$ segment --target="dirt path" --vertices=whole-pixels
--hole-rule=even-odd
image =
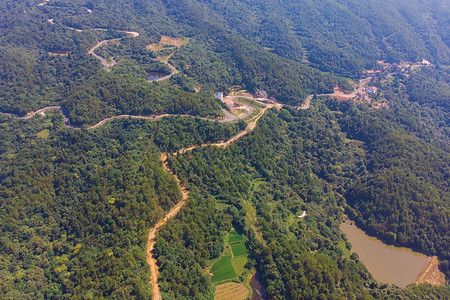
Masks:
[[[147,259],[151,272],[151,283],[154,295],[153,299],[162,299],[157,281],[158,279],[158,271],[156,258],[153,252],[156,240],[156,232],[170,219],[176,216],[186,202],[189,197],[189,193],[181,183],[179,179],[168,166],[167,159],[167,155],[163,153],[162,158],[164,168],[174,176],[180,188],[182,195],[182,200],[178,203],[149,231],[147,249]],[[275,107],[275,105],[266,105],[260,112],[249,121],[247,126],[244,130],[225,142],[192,146],[181,150],[171,155],[181,154],[199,147],[215,146],[220,147],[227,147],[256,128],[257,122],[264,114],[268,108]],[[65,126],[72,129],[81,129],[71,125],[66,110],[61,106],[49,106],[36,111],[27,113],[25,117],[20,117],[14,114],[0,112],[0,114],[6,115],[20,119],[26,120],[31,118],[38,114],[44,114],[49,110],[58,110],[63,114]],[[86,129],[95,129],[115,119],[124,118],[129,118],[144,119],[154,121],[170,116],[187,117],[194,117],[189,115],[177,115],[163,114],[155,116],[144,116],[122,115],[107,118],[92,126]],[[227,117],[219,122],[232,122],[246,117],[254,111],[254,107],[249,106],[249,112],[238,117],[234,116]],[[219,121],[215,119],[201,118],[208,121]]]
[[[370,76],[369,78],[365,78],[360,80],[358,86],[353,92],[349,94],[341,93],[335,93],[337,92],[326,94],[319,94],[316,96],[324,96],[335,97],[341,99],[351,99],[356,97],[357,93],[363,91],[371,80]],[[302,106],[298,107],[298,110],[306,110],[310,108],[311,100],[313,99],[314,95],[310,95],[305,99],[305,103]]]
[[[163,63],[168,66],[171,70],[171,74],[165,76],[152,80],[148,80],[148,82],[159,82],[170,78],[175,75],[179,73],[179,71],[171,64],[167,61],[155,59],[155,61],[157,61]]]
[[[158,300],[162,299],[157,281],[158,279],[158,272],[157,261],[155,256],[153,252],[156,241],[156,233],[162,226],[166,224],[168,220],[176,216],[181,209],[186,203],[186,201],[189,197],[189,193],[181,183],[179,179],[168,166],[167,158],[166,154],[162,154],[161,157],[163,164],[164,169],[166,170],[174,176],[181,191],[182,195],[182,199],[167,213],[165,217],[158,222],[154,227],[150,229],[148,237],[147,252],[147,262],[150,267],[151,273],[151,282],[153,293],[153,299]]]
[[[257,122],[264,114],[267,109],[275,106],[271,105],[267,105],[265,108],[261,109],[261,111],[254,117],[249,121],[246,128],[242,131],[236,135],[231,138],[227,141],[215,143],[205,144],[199,145],[195,145],[187,148],[183,148],[176,152],[171,155],[173,156],[179,155],[198,148],[214,146],[222,148],[225,148],[229,146],[234,142],[241,138],[252,131],[256,128]],[[240,118],[244,118],[246,116],[240,116]]]
[[[182,194],[182,198],[180,202],[175,205],[154,227],[149,230],[147,248],[147,262],[150,268],[151,274],[151,278],[150,282],[152,286],[153,294],[153,298],[158,300],[162,299],[161,296],[158,283],[158,270],[156,257],[153,252],[156,241],[156,233],[162,226],[166,224],[168,220],[176,216],[181,209],[186,203],[189,197],[189,193],[178,178],[170,168],[167,161],[167,154],[162,154],[161,159],[163,163],[164,169],[171,173],[175,178]],[[267,109],[274,107],[278,109],[281,107],[280,104],[266,104],[259,102],[265,106],[258,114],[248,121],[247,127],[242,131],[227,141],[210,144],[197,145],[182,149],[173,155],[181,154],[199,147],[204,147],[215,146],[224,148],[229,146],[234,142],[251,132],[255,129],[258,121],[264,114]],[[63,114],[65,126],[74,129],[81,129],[71,125],[66,110],[61,106],[52,106],[28,113],[25,117],[20,117],[14,114],[0,112],[0,114],[6,115],[20,119],[29,119],[33,117],[37,114],[45,114],[45,111],[52,110],[58,110]],[[125,118],[131,118],[151,120],[158,120],[171,115],[169,113],[155,116],[144,116],[122,115],[107,118],[92,126],[86,129],[95,129],[114,119]],[[246,117],[254,111],[254,107],[241,103],[241,105],[248,106],[249,112],[238,117],[234,116],[229,116],[219,122],[232,122]],[[303,109],[308,109],[311,98],[305,104]],[[200,119],[211,121],[219,121],[215,119],[202,118]],[[189,115],[173,115],[181,117],[194,117]]]
[[[179,179],[170,168],[167,161],[167,154],[161,154],[161,159],[163,162],[164,169],[171,173],[175,178],[179,186],[182,193],[182,200],[169,211],[164,218],[159,221],[154,227],[150,229],[148,237],[147,252],[147,263],[149,264],[151,272],[151,281],[153,292],[153,298],[158,300],[163,298],[161,298],[158,282],[158,270],[156,257],[153,252],[156,241],[156,232],[170,219],[176,216],[181,209],[186,203],[187,199],[189,198],[189,194],[185,187],[181,183]],[[256,128],[257,122],[264,114],[267,109],[275,106],[272,105],[267,105],[253,118],[249,122],[246,129],[236,135],[229,140],[225,142],[192,146],[188,148],[184,148],[177,152],[172,154],[172,156],[181,154],[196,148],[213,146],[222,147],[227,147],[237,140],[254,130]]]
[[[119,41],[123,38],[116,38],[112,39],[104,40],[99,42],[88,51],[88,55],[89,54],[100,60],[100,61],[104,67],[109,68],[117,64],[113,57],[111,57],[111,62],[101,56],[96,54],[95,51],[96,49],[109,42]],[[170,54],[166,60],[162,60],[156,59],[154,60],[166,64],[171,70],[171,74],[154,80],[150,80],[147,82],[157,82],[165,80],[170,78],[175,75],[179,73],[179,72],[173,65],[168,62],[168,60],[174,53]],[[66,26],[67,29],[73,30],[78,32],[89,31],[106,31],[109,30],[104,28],[100,28],[88,29],[84,30]],[[140,35],[138,32],[128,31],[119,30],[118,32],[126,33],[128,37],[137,37]],[[50,23],[54,24],[54,19],[49,19]]]

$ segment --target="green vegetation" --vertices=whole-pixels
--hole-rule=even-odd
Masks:
[[[104,297],[116,298],[129,297],[139,299],[151,297],[148,283],[149,273],[145,255],[146,238],[149,230],[164,213],[180,199],[180,193],[174,178],[162,169],[159,151],[169,151],[197,143],[204,143],[228,138],[236,132],[236,125],[225,125],[189,118],[170,118],[155,122],[136,120],[121,120],[88,132],[82,130],[78,131],[64,128],[60,114],[50,114],[44,117],[37,116],[29,120],[16,120],[0,115],[0,199],[1,236],[0,259],[1,270],[0,279],[2,297],[15,299],[38,298],[57,298],[74,296],[99,298]],[[39,138],[37,134],[45,131],[49,121],[55,125],[47,139]]]
[[[237,243],[231,244],[232,252],[233,250],[233,255],[234,257],[238,257],[247,256],[248,254],[245,244],[242,242]]]
[[[50,133],[49,129],[43,129],[43,130],[37,133],[37,136],[43,139],[48,139]]]
[[[238,233],[233,229],[228,236],[228,242],[225,243],[225,249],[219,261],[215,262],[212,266],[210,271],[213,275],[210,281],[214,284],[223,282],[241,276],[246,269],[245,267],[248,261],[248,252],[242,235]]]
[[[229,236],[228,244],[229,242],[229,244],[233,244],[233,243],[242,241],[243,239],[242,235],[234,231],[232,231]]]
[[[211,269],[211,271],[214,275],[211,279],[212,283],[215,283],[227,280],[236,277],[236,273],[233,267],[232,262],[232,256],[223,256],[222,257],[216,264],[215,263]]]
[[[390,110],[368,110],[365,105],[321,99],[314,103],[315,109],[299,111],[288,108],[277,113],[273,109],[261,119],[256,130],[228,149],[195,149],[190,156],[176,156],[170,162],[178,176],[207,195],[231,206],[225,209],[235,226],[243,229],[249,240],[250,264],[254,264],[263,279],[269,295],[276,298],[309,298],[329,296],[340,297],[354,296],[371,298],[396,297],[420,297],[426,293],[441,297],[448,294],[448,288],[411,287],[405,290],[377,284],[366,269],[357,260],[356,256],[349,256],[348,247],[339,229],[342,212],[339,206],[358,211],[368,206],[355,204],[349,195],[356,186],[366,182],[360,179],[382,171],[392,161],[423,177],[422,168],[437,167],[432,176],[437,178],[435,188],[444,195],[442,172],[448,159],[442,151],[415,136],[421,132],[421,126],[405,126],[403,120],[415,110],[406,100],[398,99],[396,115]],[[428,230],[426,243],[433,243],[434,247],[445,244],[445,224],[430,226],[427,220],[433,219],[437,212],[424,209],[420,214],[431,214],[426,218],[421,217],[418,210],[408,212],[416,224],[405,228],[420,228],[421,232]],[[381,142],[392,144],[396,140],[395,150],[404,152],[409,147],[414,147],[416,167],[409,166],[400,160],[402,156],[393,151],[380,151],[387,148]],[[399,201],[414,203],[409,196],[399,193],[389,195],[389,199],[399,199],[382,204],[379,210],[388,208]],[[249,204],[256,209],[256,223],[244,212],[244,207],[250,211]],[[395,216],[406,208],[399,207],[386,214]],[[296,216],[304,210],[308,210],[308,216],[300,221]],[[435,151],[440,155],[432,155],[433,160],[426,162],[430,157],[417,154],[423,151],[429,155]],[[393,225],[396,221],[372,218],[372,222],[388,222]],[[440,200],[443,215],[448,207],[445,200]],[[378,147],[372,155],[370,138],[374,139],[373,145]],[[434,198],[417,198],[429,204]],[[346,289],[337,288],[342,282],[346,282]],[[198,223],[206,222],[212,226],[208,221],[197,218]],[[425,193],[421,192],[423,197],[435,197]],[[444,251],[439,253],[445,257],[445,247],[441,247]],[[377,134],[384,135],[384,140],[380,139]],[[384,90],[387,97],[391,90]],[[393,138],[389,139],[389,134],[395,134]],[[343,196],[349,197],[348,204]],[[373,130],[366,134],[366,128]],[[427,144],[426,150],[420,147]]]
[[[227,148],[206,147],[168,158],[168,163],[191,195],[183,209],[158,232],[155,248],[160,277],[159,284],[164,299],[212,299],[218,281],[245,281],[250,269],[259,272],[270,299],[449,299],[450,287],[410,286],[404,289],[376,282],[353,254],[338,227],[344,211],[364,229],[388,243],[409,247],[429,255],[439,255],[441,270],[449,277],[450,244],[448,218],[450,209],[449,170],[450,155],[449,88],[448,6],[444,0],[402,1],[379,0],[301,1],[120,0],[116,1],[58,0],[39,7],[32,1],[0,0],[0,111],[22,115],[46,106],[63,105],[77,130],[66,128],[59,111],[22,120],[0,114],[0,299],[151,299],[145,248],[149,229],[182,197],[176,181],[161,165],[161,152],[174,152],[186,147],[228,139],[243,129],[245,123],[229,124],[204,121],[199,118],[165,118],[156,122],[121,118],[91,131],[84,128],[105,118],[121,114],[148,115],[168,113],[220,117],[222,105],[211,96],[217,91],[229,92],[230,86],[239,85],[252,93],[261,88],[284,104],[301,105],[308,94],[331,93],[336,85],[352,90],[347,78],[358,79],[364,69],[376,68],[379,58],[390,62],[430,60],[434,65],[405,74],[397,69],[389,82],[372,81],[380,89],[374,100],[389,102],[389,109],[371,109],[365,104],[314,97],[312,109],[299,111],[291,106],[267,111],[254,130]],[[154,60],[156,55],[169,56],[176,48],[167,44],[154,53],[145,46],[159,43],[162,35],[185,39],[169,61],[181,72],[164,82],[149,83],[145,80],[150,72],[170,73],[167,66]],[[101,40],[122,38],[96,50],[98,54],[119,62],[107,73],[101,63],[87,52]],[[126,37],[122,29],[139,32],[139,37]],[[309,214],[301,220],[296,217],[306,210]]]

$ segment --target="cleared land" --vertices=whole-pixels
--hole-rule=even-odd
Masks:
[[[176,50],[182,46],[187,44],[188,43],[190,39],[188,38],[175,38],[167,36],[161,36],[161,39],[159,43],[155,43],[147,45],[146,47],[147,49],[152,51],[156,56],[157,54],[158,59],[164,61],[168,61],[171,56]]]
[[[430,284],[434,286],[441,286],[445,284],[446,280],[445,281],[445,276],[439,269],[439,262],[437,256],[432,256],[434,257],[429,257],[429,258],[426,265],[417,278],[416,281],[417,284],[421,284],[426,283]]]
[[[189,42],[189,38],[175,38],[163,35],[161,38],[160,42],[156,44],[151,44],[147,46],[147,50],[148,49],[152,51],[159,51],[163,50],[165,45],[173,46],[176,47],[180,47],[187,44]]]
[[[229,282],[230,283],[225,283],[217,286],[216,289],[215,296],[215,300],[242,300],[247,299],[250,295],[249,291],[245,285],[241,283],[237,283]]]
[[[45,129],[43,130],[38,133],[37,134],[38,137],[43,139],[47,139],[49,137],[49,133],[50,133],[49,129]]]

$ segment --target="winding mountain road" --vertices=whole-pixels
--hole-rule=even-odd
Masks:
[[[162,219],[158,221],[156,225],[149,230],[147,246],[146,250],[147,256],[147,262],[150,268],[151,274],[151,278],[150,282],[152,286],[153,298],[158,300],[162,299],[158,283],[158,270],[156,257],[154,251],[157,231],[171,219],[176,216],[181,209],[186,203],[189,198],[189,193],[178,178],[170,168],[167,161],[169,155],[165,153],[160,156],[165,169],[174,176],[180,189],[182,194],[182,198]],[[224,148],[228,147],[234,142],[251,132],[255,129],[258,121],[270,107],[282,108],[282,104],[270,104],[257,102],[265,106],[260,112],[249,120],[245,129],[234,136],[227,141],[209,144],[196,145],[182,149],[175,153],[169,154],[170,156],[174,156],[182,154],[197,148],[214,146]],[[22,117],[9,113],[0,113],[1,114],[23,120],[29,119],[39,114],[45,114],[46,111],[53,110],[59,110],[62,114],[64,118],[64,125],[69,128],[74,129],[81,129],[78,127],[71,125],[66,110],[61,106],[49,106],[27,114]],[[89,130],[95,129],[113,120],[123,118],[128,118],[143,119],[153,121],[159,120],[165,117],[173,116],[182,117],[195,117],[187,114],[178,115],[162,114],[161,115],[151,116],[120,115],[107,118],[94,125],[87,128]],[[201,117],[201,119],[209,121],[218,121],[223,123],[228,122],[233,122],[247,117],[254,112],[255,107],[242,103],[239,104],[247,107],[247,113],[236,117],[224,109],[225,118],[221,120],[207,118]],[[304,105],[298,109],[309,109],[311,100],[314,95],[310,95],[306,100]],[[239,98],[253,99],[249,97],[236,96],[232,96],[227,99],[232,100]]]
[[[182,199],[160,220],[149,231],[146,251],[147,255],[147,262],[150,268],[151,274],[151,282],[153,294],[153,299],[159,300],[162,299],[158,283],[158,267],[154,251],[157,231],[172,218],[174,218],[186,203],[189,198],[189,193],[180,180],[169,166],[168,161],[168,154],[164,153],[161,156],[164,169],[174,176],[181,191]],[[169,154],[172,156],[179,155],[196,148],[216,146],[224,148],[229,146],[233,143],[254,130],[259,119],[263,116],[267,109],[274,107],[281,108],[283,104],[271,104],[258,102],[264,105],[257,115],[248,120],[246,128],[231,138],[227,141],[209,144],[197,145],[182,149],[175,153]],[[80,127],[71,125],[70,120],[66,111],[63,106],[49,106],[27,114],[23,117],[10,113],[4,113],[0,112],[0,114],[5,115],[22,120],[30,119],[38,114],[45,115],[45,112],[51,110],[58,110],[62,113],[64,120],[64,124],[67,128],[76,129],[80,129]],[[209,121],[217,121],[222,123],[231,122],[246,118],[252,114],[256,108],[252,106],[234,100],[238,98],[254,99],[250,97],[236,96],[229,96],[228,99],[236,102],[246,107],[247,112],[239,116],[235,116],[226,110],[223,110],[225,117],[220,120],[201,117],[201,119]],[[173,116],[182,117],[195,117],[187,114],[174,115],[168,114],[160,114],[162,115],[150,116],[120,115],[106,118],[94,125],[86,129],[91,130],[98,128],[111,121],[117,119],[126,118],[143,119],[151,121],[159,120],[165,117]],[[112,41],[120,41],[121,38],[100,41],[87,52],[100,60],[103,65],[107,68],[114,66],[117,62],[112,58],[110,63],[104,58],[95,54],[95,50],[105,44]],[[171,74],[148,82],[158,82],[169,78],[178,73],[178,70],[167,61],[157,60],[165,64],[172,70]],[[306,97],[305,104],[297,109],[309,109],[313,95]],[[132,37],[137,37],[140,33],[127,31],[121,31]],[[66,28],[80,32],[85,30],[67,27]],[[102,28],[90,29],[103,31],[108,30]],[[53,18],[48,21],[53,24]]]
[[[140,119],[154,121],[160,120],[166,117],[185,117],[198,118],[204,120],[213,122],[226,123],[234,122],[241,119],[246,118],[250,113],[254,111],[254,107],[248,106],[249,112],[239,116],[235,116],[223,108],[222,110],[225,116],[223,119],[215,119],[203,117],[196,116],[187,114],[164,114],[149,116],[129,115],[127,114],[114,116],[106,118],[94,125],[86,128],[88,130],[99,128],[107,123],[117,119],[127,119],[125,118]],[[64,120],[64,126],[69,128],[78,130],[82,128],[71,124],[66,110],[61,106],[49,106],[36,111],[27,113],[25,116],[21,117],[17,115],[12,113],[8,113],[0,112],[0,115],[4,115],[12,117],[21,120],[26,120],[31,118],[38,114],[45,115],[45,112],[51,110],[58,110],[62,113]]]
[[[102,64],[107,68],[111,67],[117,64],[117,63],[112,56],[111,58],[111,63],[107,63],[109,62],[104,58],[100,56],[95,53],[95,50],[101,46],[109,42],[115,41],[119,41],[122,39],[120,38],[115,38],[117,39],[104,40],[100,42],[89,50],[88,54],[92,55],[101,61]]]
[[[105,58],[95,53],[96,49],[109,42],[119,41],[123,38],[115,38],[111,39],[103,40],[99,42],[88,51],[88,55],[89,54],[100,60],[100,61],[105,68],[109,68],[117,64],[113,57],[111,57],[111,63]],[[168,59],[166,60],[153,59],[156,61],[162,63],[166,65],[171,69],[171,73],[163,77],[151,80],[148,80],[148,82],[158,82],[166,80],[179,73],[179,72],[173,65],[168,62]],[[79,32],[88,31],[106,31],[109,30],[104,28],[84,29],[84,30],[71,27],[65,26],[65,28]],[[140,35],[138,32],[128,31],[119,30],[118,32],[126,33],[128,37],[137,37]],[[54,19],[49,19],[48,22],[54,25]],[[173,54],[172,53],[168,58]]]
[[[302,106],[298,107],[298,110],[306,110],[310,108],[310,104],[312,99],[313,99],[314,95],[310,95],[305,99],[305,103]]]
[[[147,260],[151,273],[151,282],[153,294],[153,299],[159,300],[162,299],[158,283],[158,269],[156,257],[154,251],[157,232],[163,226],[172,218],[176,216],[184,206],[189,198],[189,193],[180,180],[170,168],[167,157],[183,154],[196,148],[216,146],[217,147],[225,148],[251,132],[256,128],[258,120],[262,117],[269,108],[275,107],[279,109],[284,105],[275,103],[273,104],[258,102],[264,105],[257,115],[248,120],[246,128],[228,140],[210,144],[196,145],[182,149],[175,153],[170,154],[164,153],[160,156],[164,169],[174,176],[182,194],[181,200],[167,212],[165,216],[161,219],[149,230],[147,248],[146,246]],[[235,122],[248,117],[254,112],[255,107],[239,102],[238,98],[244,98],[250,100],[254,99],[250,97],[240,96],[231,96],[227,98],[246,107],[247,112],[239,116],[235,116],[226,110],[223,110],[225,117],[219,120],[202,117],[200,119],[211,121],[225,123]],[[71,124],[66,110],[61,106],[49,106],[27,114],[23,117],[10,113],[0,113],[17,119],[24,120],[30,119],[38,114],[45,115],[45,112],[51,110],[58,110],[62,113],[65,127],[77,130],[81,128]],[[86,128],[91,131],[98,128],[115,119],[129,118],[140,119],[155,121],[171,116],[182,117],[196,117],[191,115],[183,114],[174,115],[170,114],[164,114],[152,116],[147,116],[129,115],[125,114],[106,118],[94,125]],[[104,40],[99,42],[88,51],[88,54],[93,56],[99,60],[104,67],[108,68],[117,64],[113,57],[109,63],[107,59],[95,53],[96,49],[109,42],[119,41],[123,38],[113,38],[115,39]],[[171,78],[173,75],[178,74],[178,70],[168,62],[168,57],[167,60],[155,60],[165,64],[170,68],[171,74],[165,76],[154,80],[148,80],[148,82],[159,82]],[[309,95],[306,99],[304,104],[297,109],[309,110],[313,95]],[[101,31],[105,31],[108,29],[99,28],[83,30],[69,27],[65,27],[78,32],[96,30]],[[131,37],[137,37],[140,33],[128,31],[121,31]],[[49,18],[48,22],[54,25],[54,20]],[[45,5],[49,0],[45,0],[41,5]],[[306,215],[306,211],[304,213],[300,218]],[[89,9],[88,13],[93,13]],[[355,91],[352,95],[357,95]]]

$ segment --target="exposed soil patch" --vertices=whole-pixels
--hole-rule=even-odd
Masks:
[[[164,47],[166,45],[173,46],[178,48],[182,46],[187,44],[190,40],[187,38],[176,38],[162,35],[161,38],[160,42],[158,43],[151,44],[147,46],[147,49],[153,51],[161,51]]]
[[[229,282],[230,283],[226,283],[216,286],[215,300],[243,300],[248,298],[250,293],[246,286],[245,285],[241,283],[237,283]]]
[[[445,281],[445,276],[439,269],[439,262],[437,256],[432,256],[434,257],[429,257],[427,263],[422,271],[421,271],[416,280],[416,284],[420,284],[425,283],[431,284],[433,286],[441,286],[445,284],[446,280]]]

